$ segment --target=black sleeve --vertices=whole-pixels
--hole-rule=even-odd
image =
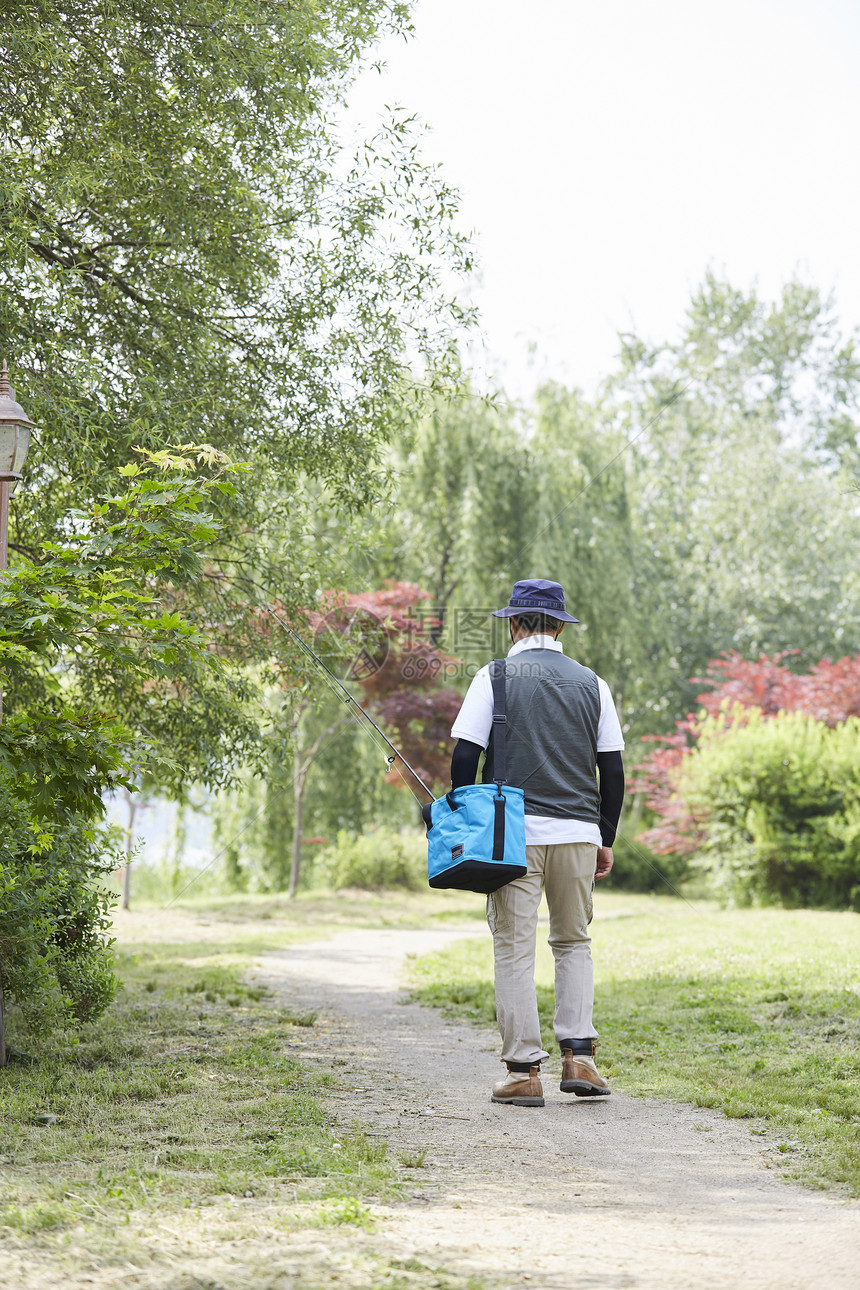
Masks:
[[[454,749],[451,764],[451,776],[452,788],[475,784],[480,756],[483,751],[482,745],[465,740],[459,739]]]
[[[600,827],[603,847],[611,847],[614,842],[624,797],[625,782],[622,755],[620,751],[597,752],[597,766],[599,777],[600,803]]]

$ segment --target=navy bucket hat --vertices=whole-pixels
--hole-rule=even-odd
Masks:
[[[566,612],[563,588],[559,583],[540,579],[532,579],[518,582],[514,585],[509,605],[493,612],[493,616],[505,618],[531,613],[540,613],[554,618],[561,622],[576,623],[580,622]]]

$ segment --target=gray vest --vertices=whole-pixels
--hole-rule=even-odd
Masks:
[[[599,823],[600,801],[596,773],[597,734],[600,711],[598,679],[594,672],[553,649],[527,649],[506,660],[506,730],[507,782],[524,790],[526,814]],[[482,779],[485,784],[493,782],[493,737],[491,733]]]

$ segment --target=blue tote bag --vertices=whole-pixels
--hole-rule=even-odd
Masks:
[[[496,778],[493,784],[478,784],[460,787],[424,807],[422,813],[427,830],[429,885],[435,888],[454,888],[488,894],[526,873],[524,791],[506,784],[505,729],[505,660],[494,660],[490,669],[493,691],[494,770]]]

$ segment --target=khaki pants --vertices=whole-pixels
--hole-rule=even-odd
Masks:
[[[554,1029],[556,1040],[597,1037],[592,1021],[594,981],[588,926],[592,918],[592,902],[597,846],[588,842],[526,847],[528,873],[487,897],[487,920],[494,939],[495,991],[498,1024],[502,1040],[502,1060],[520,1063],[537,1062],[549,1055],[542,1049],[534,980],[536,929],[542,888],[546,893],[550,919],[549,943],[555,959],[555,1004]]]

